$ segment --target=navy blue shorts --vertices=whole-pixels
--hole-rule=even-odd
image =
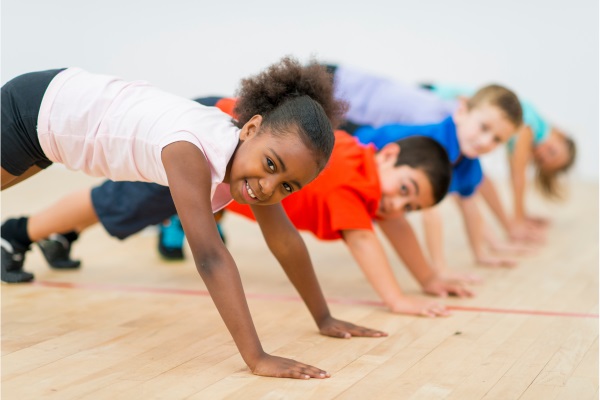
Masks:
[[[92,189],[91,196],[94,209],[101,223],[109,234],[120,239],[124,239],[148,226],[160,223],[177,213],[168,187],[147,182],[106,181],[102,184]]]
[[[12,175],[20,176],[32,166],[36,165],[41,168],[46,168],[52,164],[43,152],[38,138],[37,127],[38,116],[43,97],[50,83],[55,76],[65,69],[55,69],[46,71],[27,73],[14,78],[1,87],[1,167]]]

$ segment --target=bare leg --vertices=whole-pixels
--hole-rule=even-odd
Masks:
[[[62,233],[72,231],[80,232],[86,228],[94,224],[100,222],[93,207],[91,196],[91,189],[87,188],[76,192],[71,193],[61,199],[56,203],[42,211],[29,217],[27,228],[28,234],[30,239],[35,242],[47,237],[54,233]]]
[[[18,183],[34,175],[43,169],[35,165],[31,167],[20,176],[16,176],[9,173],[3,168],[1,170],[1,190],[5,190]]]

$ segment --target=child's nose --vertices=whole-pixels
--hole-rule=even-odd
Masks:
[[[494,145],[495,144],[493,135],[486,135],[485,137],[481,138],[479,142],[478,143],[478,147],[482,150],[487,150],[491,149]]]
[[[395,213],[402,212],[404,209],[407,202],[407,200],[406,199],[401,197],[397,197],[394,202],[393,205],[393,209]]]
[[[274,188],[276,185],[270,177],[266,177],[268,178],[261,179],[259,182],[260,188],[262,193],[265,195],[270,197],[273,194]]]

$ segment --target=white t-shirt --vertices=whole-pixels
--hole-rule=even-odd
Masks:
[[[222,183],[228,163],[239,141],[239,130],[231,121],[231,117],[217,108],[203,106],[194,101],[169,94],[154,87],[143,81],[125,81],[116,77],[94,74],[75,68],[69,68],[56,76],[51,82],[43,97],[38,118],[38,136],[43,151],[51,161],[64,164],[70,169],[79,170],[93,176],[103,176],[115,181],[137,181],[154,182],[168,187],[167,177],[161,158],[162,149],[173,142],[186,141],[195,145],[203,152],[210,165],[212,183],[213,209],[223,208],[231,199],[227,185]]]

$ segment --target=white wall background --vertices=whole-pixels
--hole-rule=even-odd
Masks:
[[[111,0],[97,1],[75,0],[3,0],[1,12],[1,83],[25,72],[67,66],[78,66],[94,72],[118,75],[130,79],[145,79],[164,89],[186,97],[215,94],[232,95],[240,78],[259,71],[282,56],[290,54],[304,61],[315,55],[319,60],[350,65],[408,82],[437,81],[476,86],[491,82],[505,84],[534,103],[541,113],[574,136],[579,146],[579,154],[573,175],[583,179],[598,180],[599,128],[599,27],[598,0],[367,0],[307,0],[296,2],[281,0],[226,1],[222,0]],[[500,151],[484,158],[485,171],[493,175],[505,175],[505,159]]]

